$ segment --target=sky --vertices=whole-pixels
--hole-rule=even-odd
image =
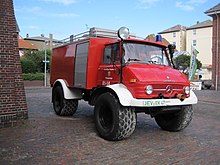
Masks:
[[[14,0],[14,6],[15,14],[20,30],[20,34],[24,39],[28,33],[30,37],[40,36],[42,34],[49,38],[49,33],[53,34],[53,38],[60,40],[68,37],[72,35],[87,31],[89,28],[96,27],[117,30],[123,26],[128,27],[130,31],[140,37],[145,37],[151,34],[156,34],[162,31],[179,24],[185,26],[189,27],[196,24],[197,21],[201,22],[212,18],[203,13],[219,3],[219,0]]]

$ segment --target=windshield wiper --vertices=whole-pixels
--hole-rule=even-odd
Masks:
[[[130,58],[129,57],[128,62],[133,61],[140,61],[142,60],[138,59],[133,58],[135,59]]]
[[[156,61],[148,61],[148,63],[155,64],[156,64]]]

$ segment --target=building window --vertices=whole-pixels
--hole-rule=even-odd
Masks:
[[[176,36],[176,32],[173,33],[173,38],[177,37]]]
[[[196,35],[196,29],[193,30],[193,35]]]
[[[196,40],[193,40],[193,46],[197,46],[197,44]]]

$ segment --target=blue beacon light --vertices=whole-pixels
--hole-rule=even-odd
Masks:
[[[156,42],[162,42],[162,36],[159,34],[157,34],[156,37]]]

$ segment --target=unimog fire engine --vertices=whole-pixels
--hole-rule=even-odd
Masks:
[[[52,51],[51,73],[50,82],[52,89],[52,100],[54,109],[56,114],[62,116],[71,116],[76,112],[78,105],[78,101],[82,99],[86,101],[94,107],[94,112],[95,124],[98,134],[103,138],[109,140],[121,140],[130,136],[135,131],[137,113],[143,112],[150,115],[162,129],[169,131],[179,131],[187,127],[192,119],[193,111],[193,104],[197,104],[197,98],[193,91],[190,90],[190,83],[186,77],[179,71],[175,69],[172,60],[175,47],[172,44],[167,47],[159,40],[154,42],[138,38],[134,34],[130,34],[128,28],[122,27],[117,31],[98,28],[92,28],[87,32],[77,35],[73,35],[67,40],[61,41],[59,46],[55,47]]]

